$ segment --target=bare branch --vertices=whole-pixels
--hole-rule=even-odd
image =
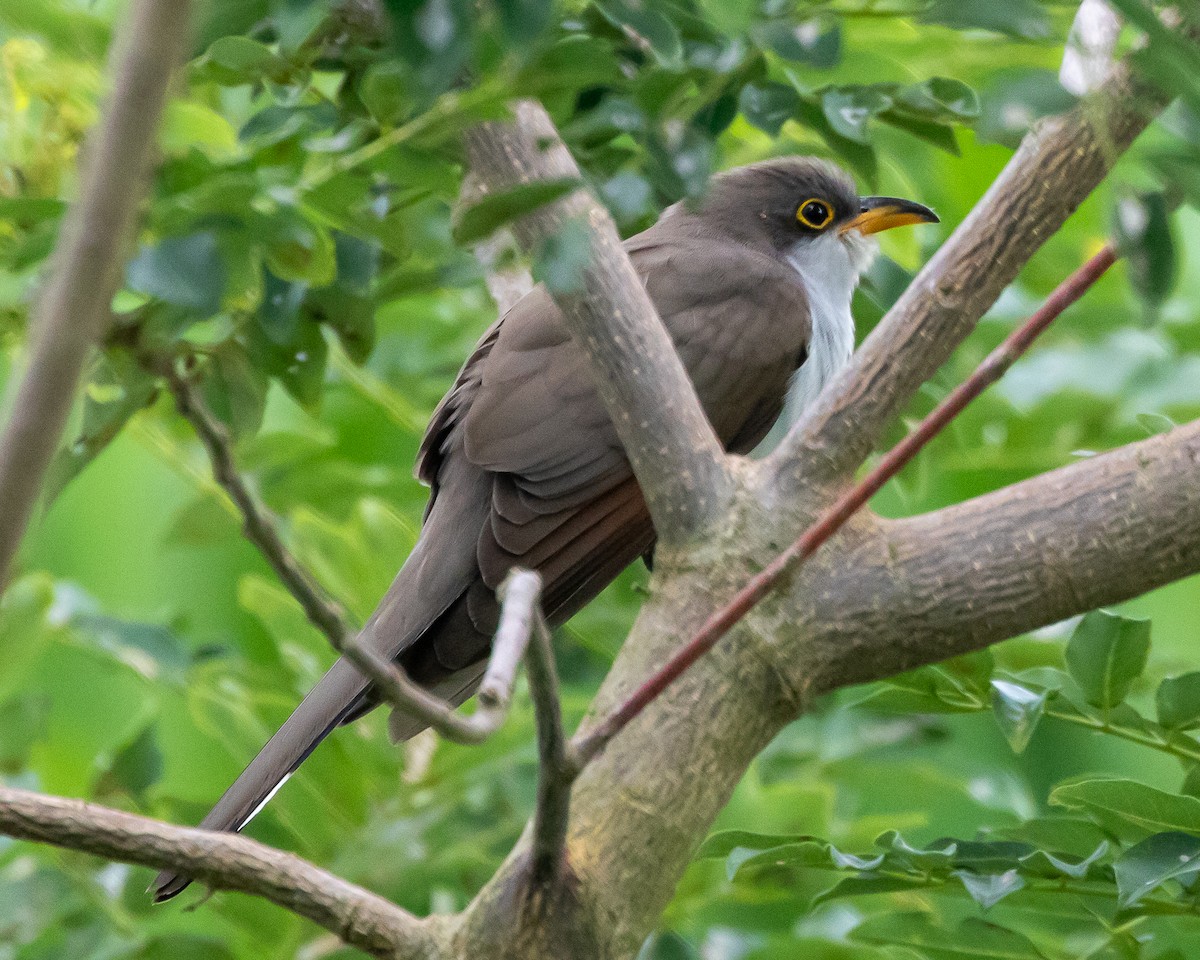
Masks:
[[[1050,237],[1105,176],[1113,164],[1167,102],[1166,96],[1136,81],[1126,64],[1121,64],[1097,94],[1064,115],[1042,122],[1031,132],[989,191],[913,282],[844,370],[770,458],[769,469],[778,477],[785,494],[808,482],[836,482],[849,474],[866,458],[888,424],[900,413],[915,391],[939,368],[1044,241]]]
[[[279,535],[277,518],[261,503],[237,469],[228,432],[206,407],[192,384],[168,361],[142,356],[142,361],[166,380],[181,415],[190,422],[209,455],[215,480],[224,489],[242,515],[244,536],[256,546],[313,624],[324,633],[332,646],[370,678],[381,698],[393,708],[417,717],[448,739],[477,745],[491,736],[507,716],[516,673],[536,624],[542,622],[539,608],[540,578],[530,571],[514,571],[502,587],[501,616],[487,670],[482,681],[476,711],[467,717],[411,680],[399,665],[390,661],[365,644],[346,620],[343,611],[290,552]]]
[[[985,358],[969,378],[948,395],[941,403],[859,482],[843,493],[802,535],[748,582],[729,602],[709,618],[697,634],[607,716],[575,739],[573,747],[577,761],[583,765],[597,755],[620,731],[717,642],[787,576],[801,566],[971,402],[990,385],[997,381],[1059,315],[1080,297],[1115,261],[1117,253],[1110,245],[1105,247],[1056,289],[1044,305]]]
[[[544,885],[560,877],[568,819],[571,787],[580,767],[567,753],[567,743],[564,733],[551,633],[539,608],[535,610],[534,633],[525,659],[531,697],[534,703],[539,753],[539,771],[537,803],[533,820],[532,859],[532,879],[535,884]]]
[[[731,486],[723,452],[670,339],[622,247],[610,215],[583,189],[532,213],[516,224],[513,232],[529,251],[570,224],[586,223],[591,247],[581,293],[552,292],[577,343],[588,353],[597,386],[643,490],[660,540],[678,542],[700,527],[724,503]],[[541,179],[580,178],[580,172],[542,106],[524,100],[515,106],[515,123],[483,123],[466,133],[466,146],[472,170],[489,189],[497,190]]]
[[[113,860],[159,868],[179,869],[214,888],[257,894],[332,931],[344,941],[380,958],[430,958],[437,955],[433,938],[421,921],[395,905],[291,854],[278,851],[240,835],[172,826],[159,821],[82,802],[0,786],[0,833],[16,838],[82,851]]]
[[[540,619],[539,600],[541,581],[537,574],[527,570],[513,570],[500,589],[502,607],[491,655],[478,693],[476,710],[468,717],[457,713],[455,708],[412,681],[401,667],[357,640],[342,647],[342,653],[372,680],[378,693],[392,708],[417,717],[448,739],[464,744],[479,744],[488,739],[502,724],[508,713],[518,665],[526,654],[536,619]]]
[[[209,456],[214,478],[232,500],[242,517],[244,536],[256,546],[302,609],[309,621],[327,637],[334,648],[340,650],[353,631],[342,608],[288,550],[277,530],[278,521],[267,507],[259,501],[237,469],[233,458],[231,440],[223,424],[209,411],[192,383],[176,369],[171,360],[161,363],[148,363],[166,382],[174,398],[178,411],[192,426]]]
[[[844,561],[854,575],[821,584],[824,602],[839,613],[820,630],[821,664],[813,664],[814,691],[875,679],[972,650],[1097,607],[1125,600],[1200,570],[1200,421],[930,514],[884,524],[880,534]]]
[[[107,325],[138,203],[144,194],[158,123],[171,73],[181,54],[190,17],[187,0],[137,0],[128,12],[112,59],[115,81],[102,122],[87,140],[80,196],[67,215],[52,260],[52,273],[31,317],[32,355],[14,402],[13,413],[0,440],[0,503],[5,504],[0,525],[0,585],[2,589],[64,428],[87,356]]]

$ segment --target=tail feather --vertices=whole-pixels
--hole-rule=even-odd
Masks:
[[[438,477],[437,508],[430,511],[418,543],[364,629],[362,639],[382,655],[393,660],[417,641],[477,578],[476,543],[489,511],[491,476],[460,457],[445,464]],[[291,774],[336,726],[370,709],[375,703],[368,693],[369,683],[348,661],[338,660],[205,817],[199,827],[216,831],[239,831],[258,813]],[[168,869],[159,874],[150,888],[157,903],[172,898],[188,886],[190,879]]]
[[[358,703],[369,683],[347,661],[339,660],[305,698],[301,704],[229,788],[199,825],[203,829],[238,832],[250,822],[283,785],[295,770]],[[190,878],[165,869],[155,879],[151,887],[155,902],[163,902],[182,892],[191,882]]]

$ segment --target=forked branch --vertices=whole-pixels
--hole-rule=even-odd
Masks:
[[[644,493],[660,540],[678,543],[715,514],[731,489],[723,451],[701,407],[694,388],[622,245],[611,218],[586,190],[580,189],[563,199],[534,211],[513,226],[519,242],[532,252],[546,239],[583,224],[590,248],[579,292],[551,291],[574,338],[588,356],[596,383]],[[537,180],[580,179],[580,172],[542,106],[523,100],[515,106],[513,123],[482,123],[467,133],[466,144],[472,171],[486,188],[496,191]]]
[[[899,415],[918,388],[936,372],[1021,269],[1103,179],[1117,159],[1168,102],[1168,96],[1135,79],[1127,63],[1116,66],[1106,84],[1067,113],[1041,122],[1026,138],[987,193],[931,259],[830,387],[770,458],[771,467],[786,494],[807,482],[840,483],[864,461],[886,428]]]
[[[698,632],[661,667],[610,713],[573,740],[575,761],[582,766],[596,756],[620,731],[716,643],[787,576],[797,569],[836,532],[975,398],[1005,373],[1048,325],[1089,289],[1118,257],[1113,246],[1105,247],[1058,287],[1042,307],[986,357],[969,378],[951,393],[862,479],[839,496],[804,533],[751,580],[731,600],[707,620]]]

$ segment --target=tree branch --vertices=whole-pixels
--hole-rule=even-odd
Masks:
[[[278,522],[269,509],[259,501],[237,469],[228,432],[204,404],[191,382],[175,368],[173,362],[142,356],[143,363],[166,380],[180,414],[189,421],[208,454],[215,480],[233,501],[243,519],[243,534],[256,546],[305,613],[310,622],[325,634],[331,645],[371,679],[380,697],[394,709],[419,718],[446,738],[460,743],[477,744],[489,738],[507,717],[518,666],[529,645],[531,633],[545,631],[538,605],[541,583],[536,573],[515,570],[501,588],[502,604],[500,621],[486,672],[481,683],[476,711],[467,717],[456,712],[455,708],[412,681],[399,665],[383,657],[363,642],[347,621],[340,605],[332,599],[287,548],[277,530]],[[553,663],[541,669],[540,678],[553,677]],[[551,692],[557,701],[557,686],[551,681]]]
[[[277,530],[278,521],[267,507],[259,501],[237,469],[233,457],[231,439],[223,424],[209,411],[192,383],[176,369],[172,361],[153,362],[143,358],[147,365],[164,379],[174,399],[179,413],[190,423],[208,454],[214,478],[231,499],[242,517],[244,536],[257,547],[292,596],[297,600],[309,621],[326,636],[335,648],[340,650],[347,636],[354,634],[343,609],[295,558],[283,542]]]
[[[413,682],[399,665],[381,656],[373,649],[356,641],[345,645],[341,651],[372,680],[380,696],[393,708],[418,718],[448,739],[465,744],[480,744],[489,738],[502,724],[508,713],[518,665],[531,647],[530,637],[542,629],[539,602],[541,578],[532,571],[513,569],[499,590],[502,601],[499,621],[487,667],[478,692],[476,710],[465,717],[452,706]],[[556,687],[552,692],[557,702]]]
[[[118,286],[125,249],[146,184],[158,121],[164,104],[169,77],[182,52],[189,19],[189,4],[183,0],[137,0],[129,10],[112,59],[115,81],[101,125],[89,136],[84,153],[80,197],[67,214],[52,260],[52,273],[31,317],[32,344],[30,361],[17,393],[11,417],[0,440],[0,503],[4,504],[0,526],[0,590],[5,582],[64,428],[87,356],[108,325],[112,298]]]
[[[291,854],[281,852],[239,835],[172,826],[155,820],[78,801],[0,786],[0,832],[12,837],[82,851],[113,860],[157,868],[179,869],[213,888],[257,894],[332,931],[345,942],[380,958],[431,958],[437,955],[432,934],[420,920],[395,905]]]
[[[568,754],[568,746],[564,733],[551,633],[539,608],[534,608],[534,633],[526,657],[526,666],[531,696],[534,702],[539,756],[538,791],[532,831],[532,881],[538,885],[545,885],[558,878],[562,866],[568,821],[571,788],[578,773],[578,764]]]
[[[1087,291],[1118,257],[1114,248],[1107,245],[1061,285],[1034,314],[984,359],[971,376],[950,393],[929,415],[857,483],[843,493],[793,543],[746,583],[731,600],[710,616],[701,629],[660,668],[647,678],[625,701],[573,741],[573,752],[578,763],[584,764],[596,756],[634,718],[715,644],[789,574],[795,571],[849,521],[889,480],[895,476],[974,399],[1004,374],[1048,326]]]
[[[814,692],[884,677],[924,664],[939,661],[1107,604],[1117,603],[1200,570],[1200,426],[1198,422],[929,514],[883,524],[879,534],[844,559],[843,581],[808,586],[828,591],[822,601],[836,611],[815,641],[822,653],[819,664],[810,664]]]
[[[660,540],[679,542],[704,524],[725,503],[732,486],[723,452],[670,339],[622,247],[610,215],[583,189],[529,214],[513,227],[519,242],[530,252],[571,224],[585,223],[591,244],[581,292],[551,292],[575,340],[588,355],[596,384],[643,490]],[[466,147],[472,171],[488,189],[495,191],[541,179],[580,178],[580,172],[543,108],[528,100],[516,104],[514,123],[482,123],[466,133]]]
[[[1098,92],[1067,113],[1040,123],[1025,139],[996,182],[908,288],[851,361],[769,459],[768,468],[785,495],[809,483],[835,483],[850,474],[867,457],[887,426],[898,416],[920,385],[929,379],[974,328],[978,320],[1047,238],[1051,237],[1108,172],[1116,160],[1167,103],[1168,97],[1135,79],[1127,64],[1120,64]]]

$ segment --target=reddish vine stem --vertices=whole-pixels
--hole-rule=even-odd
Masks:
[[[871,471],[836,500],[803,534],[754,577],[657,671],[595,726],[574,738],[571,754],[576,770],[581,769],[656,698],[709,650],[787,575],[797,569],[832,536],[977,396],[999,379],[1057,317],[1084,294],[1118,258],[1113,246],[1107,245],[1058,286],[1039,310],[991,352],[966,381],[953,390],[917,427],[881,459]]]

